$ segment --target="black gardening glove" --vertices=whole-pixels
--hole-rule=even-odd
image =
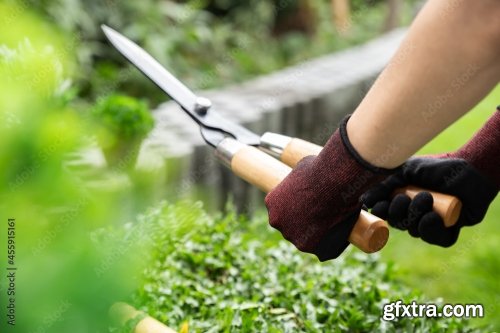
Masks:
[[[496,112],[474,138],[456,152],[442,155],[413,158],[406,162],[400,171],[374,187],[365,193],[362,198],[363,202],[371,209],[373,214],[386,219],[390,225],[402,230],[408,230],[413,237],[419,237],[428,243],[448,247],[456,243],[461,227],[474,225],[482,221],[490,204],[497,195],[500,185],[500,112]],[[450,227],[445,227],[442,218],[432,210],[432,196],[427,192],[422,192],[412,199],[403,194],[393,195],[395,189],[409,185],[456,196],[462,201],[462,209],[457,223]]]

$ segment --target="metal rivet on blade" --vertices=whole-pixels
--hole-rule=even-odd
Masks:
[[[196,102],[194,110],[198,115],[206,115],[209,109],[212,105],[211,101],[209,99],[202,97],[198,97],[196,100]]]

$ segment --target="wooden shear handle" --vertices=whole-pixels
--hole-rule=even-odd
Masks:
[[[259,188],[266,193],[271,191],[275,187],[293,170],[288,166],[269,155],[258,149],[250,146],[245,145],[231,138],[225,138],[218,146],[216,150],[216,154],[236,175]],[[359,215],[348,241],[366,253],[372,253],[380,250],[387,243],[389,232],[389,228],[385,221],[363,210]]]
[[[412,186],[408,186],[395,191],[394,195],[401,193],[405,194],[412,198],[420,192],[425,191],[429,192],[433,197],[434,201],[433,206],[433,210],[444,220],[444,224],[448,227],[454,225],[457,221],[462,207],[462,203],[457,197]],[[321,146],[296,138],[292,138],[281,154],[281,161],[294,168],[300,160],[306,156],[313,155],[317,155],[321,152],[322,148]]]

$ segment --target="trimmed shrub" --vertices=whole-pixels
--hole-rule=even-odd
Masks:
[[[264,217],[252,221],[237,217],[232,213],[224,217],[211,218],[205,214],[200,205],[172,205],[164,203],[141,218],[143,226],[153,231],[152,254],[147,260],[142,285],[130,303],[172,327],[177,328],[187,321],[191,332],[399,332],[406,331],[431,332],[472,331],[465,321],[454,319],[414,319],[405,318],[390,322],[382,321],[382,308],[385,303],[401,300],[405,303],[430,301],[417,292],[407,288],[391,265],[379,261],[377,255],[368,255],[352,250],[337,260],[320,264],[314,257],[299,252],[293,246],[277,237],[277,233],[269,228]]]

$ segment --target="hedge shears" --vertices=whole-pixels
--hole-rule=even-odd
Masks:
[[[201,134],[206,143],[213,147],[216,155],[221,162],[231,169],[233,173],[267,193],[275,187],[286,177],[302,158],[312,155],[318,155],[321,151],[321,146],[296,138],[274,133],[257,134],[236,123],[229,121],[216,112],[209,99],[197,96],[143,49],[127,38],[111,28],[103,25],[102,29],[111,43],[119,52],[177,103],[200,127]],[[368,254],[378,251],[386,244],[389,234],[389,229],[386,222],[364,210],[362,210],[349,238],[349,242]],[[433,195],[434,201],[433,209],[443,218],[446,226],[450,226],[456,223],[461,210],[461,202],[455,197],[449,195],[428,191]],[[407,187],[400,190],[412,198],[424,189],[414,187]]]

